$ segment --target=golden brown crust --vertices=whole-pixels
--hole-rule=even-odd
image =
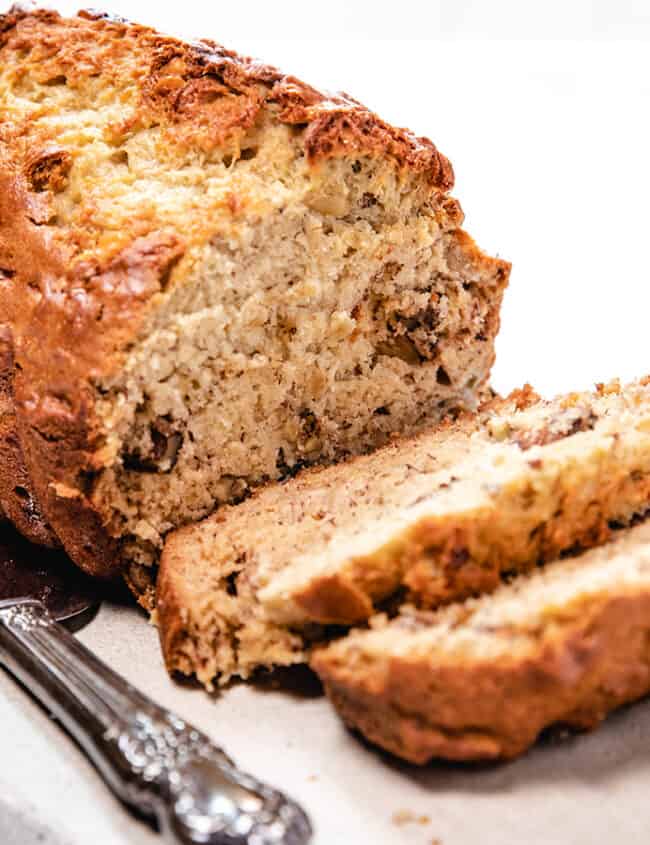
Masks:
[[[448,161],[427,138],[418,138],[408,131],[389,125],[348,95],[323,93],[296,78],[250,58],[243,57],[208,39],[191,44],[160,34],[150,28],[97,12],[81,12],[77,18],[65,19],[50,10],[28,12],[16,7],[0,18],[0,47],[39,44],[43,53],[38,62],[44,81],[65,74],[71,81],[109,69],[113,55],[126,42],[133,54],[133,67],[139,71],[136,80],[143,94],[138,120],[146,120],[151,112],[169,122],[175,139],[207,148],[221,145],[230,133],[251,128],[263,107],[276,106],[280,122],[306,125],[305,150],[311,162],[342,155],[366,154],[392,158],[398,166],[423,174],[433,189],[447,192],[453,185],[453,172]],[[116,133],[130,131],[134,123],[115,128]]]
[[[114,530],[92,500],[95,476],[100,469],[103,434],[94,410],[94,383],[119,366],[121,352],[136,335],[158,292],[163,291],[173,268],[185,251],[182,237],[166,230],[154,230],[76,261],[87,242],[82,231],[51,232],[52,196],[65,186],[71,164],[69,154],[48,137],[29,138],[29,126],[5,121],[0,127],[0,324],[12,326],[19,369],[15,382],[16,422],[25,463],[25,479],[33,481],[34,508],[42,511],[68,553],[83,568],[96,575],[109,575],[120,565]],[[116,144],[139,125],[162,124],[169,144],[208,151],[240,136],[257,121],[263,109],[273,111],[279,121],[303,127],[305,154],[312,165],[336,156],[376,155],[393,162],[399,172],[414,172],[431,193],[447,192],[454,180],[450,164],[429,141],[390,126],[346,95],[325,95],[293,78],[206,41],[191,46],[142,26],[85,12],[69,21],[50,11],[27,12],[16,8],[0,18],[0,55],[9,50],[31,51],[30,70],[40,82],[76,84],[103,74],[109,82],[128,71],[128,83],[139,91],[139,105],[134,116],[110,128]],[[117,57],[129,56],[127,71]]]
[[[64,257],[45,240],[28,214],[32,201],[23,180],[7,168],[0,172],[0,266],[11,267],[11,273],[0,276],[0,323],[12,325],[20,339],[15,352],[20,365],[14,384],[18,431],[37,506],[42,511],[71,558],[91,574],[109,575],[116,566],[117,550],[107,526],[103,525],[90,499],[102,440],[93,417],[93,395],[90,381],[114,362],[114,354],[135,332],[153,295],[165,285],[171,267],[183,250],[176,235],[166,234],[138,240],[105,266],[91,261],[76,265],[73,272],[65,270]],[[15,213],[16,207],[26,209],[26,216]]]
[[[339,657],[335,646],[317,650],[311,664],[323,681],[330,699],[346,723],[386,750],[414,763],[423,764],[436,756],[456,760],[486,760],[515,757],[529,748],[544,728],[557,723],[581,729],[594,728],[614,709],[650,692],[650,664],[648,648],[650,629],[650,594],[613,597],[586,606],[552,635],[545,638],[534,655],[525,658],[444,665],[425,658],[391,657],[382,664],[352,665]]]
[[[161,647],[166,668],[169,673],[180,672],[189,675],[196,671],[198,667],[190,665],[185,654],[185,643],[191,635],[188,625],[188,607],[191,603],[188,596],[184,594],[184,587],[189,581],[181,578],[167,577],[167,567],[161,567],[156,584],[155,609]],[[185,560],[175,560],[171,570],[175,572],[184,567]],[[180,529],[175,535],[181,536],[186,529]]]
[[[480,411],[487,412],[498,414],[511,407],[517,411],[522,411],[533,406],[543,399],[528,382],[521,388],[514,388],[505,398],[497,395],[486,400],[481,404]]]
[[[156,608],[156,618],[161,649],[166,669],[170,675],[178,671],[183,671],[183,645],[188,633],[181,609],[185,606],[183,597],[178,595],[174,582],[170,579],[157,579],[155,604]],[[192,667],[188,667],[187,675],[192,673]]]
[[[108,575],[115,568],[117,548],[111,534],[111,526],[104,524],[91,501],[95,474],[101,467],[102,432],[94,418],[94,393],[90,382],[102,372],[111,358],[135,333],[153,296],[164,287],[171,268],[182,252],[182,244],[174,234],[139,239],[104,268],[91,262],[77,267],[68,289],[45,288],[23,336],[20,358],[22,369],[16,383],[16,398],[27,461],[37,492],[49,519],[71,558],[91,574]],[[48,347],[40,340],[48,337]]]
[[[368,590],[363,589],[361,584],[347,577],[345,573],[331,573],[333,574],[315,578],[306,589],[296,595],[294,601],[310,619],[318,620],[319,624],[351,624],[368,619],[374,613],[374,606]],[[359,561],[355,563],[361,570],[364,566],[364,561]],[[367,569],[371,571],[370,565]]]

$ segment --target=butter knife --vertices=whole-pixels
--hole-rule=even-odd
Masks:
[[[59,558],[55,568],[39,563],[26,564],[25,545],[31,558],[54,554],[19,542],[8,528],[0,526],[0,664],[16,677],[62,724],[82,748],[120,800],[142,814],[155,818],[165,841],[179,845],[305,845],[311,838],[312,828],[304,810],[280,792],[238,769],[230,757],[204,734],[178,716],[153,702],[90,652],[59,622],[85,614],[97,601],[93,582],[86,582],[76,570],[70,576]],[[84,596],[83,585],[92,591]]]

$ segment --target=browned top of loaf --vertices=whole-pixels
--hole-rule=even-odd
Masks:
[[[53,130],[27,115],[16,117],[0,104],[0,322],[12,325],[20,368],[14,384],[18,426],[37,499],[72,558],[97,574],[115,570],[116,548],[89,502],[94,471],[101,465],[102,432],[93,412],[95,397],[91,381],[119,366],[121,350],[137,335],[158,295],[165,292],[174,271],[190,246],[186,229],[192,228],[192,243],[208,237],[204,214],[169,228],[154,213],[140,213],[108,234],[93,224],[96,208],[82,196],[71,223],[56,226],[54,197],[64,189],[74,161]],[[271,67],[238,55],[209,40],[188,44],[124,20],[87,12],[66,20],[53,11],[13,9],[0,17],[0,69],[48,85],[91,86],[98,97],[108,88],[136,98],[136,108],[124,109],[124,117],[103,130],[114,145],[143,127],[158,126],[169,154],[189,149],[208,156],[215,149],[236,143],[264,116],[295,127],[302,140],[306,160],[313,166],[340,156],[378,156],[398,171],[416,177],[420,189],[439,196],[454,184],[451,166],[430,141],[389,125],[346,94],[327,95]],[[237,197],[232,198],[232,214],[237,213]],[[452,202],[448,214],[461,215]]]
[[[252,127],[263,109],[272,108],[281,122],[306,128],[303,145],[310,161],[351,154],[376,154],[393,159],[396,165],[421,173],[434,189],[446,191],[454,185],[451,165],[430,140],[390,125],[346,93],[325,93],[273,67],[235,53],[208,39],[187,43],[117,17],[85,10],[69,20],[50,10],[26,11],[16,7],[0,18],[0,50],[37,48],[25,63],[38,65],[38,76],[46,82],[64,75],[70,83],[102,74],[128,75],[141,92],[140,109],[123,124],[114,127],[115,135],[125,135],[140,122],[163,121],[173,143],[197,146],[204,150],[222,145],[229,137]],[[58,160],[54,174],[45,172],[35,160],[28,174],[33,184],[65,177],[66,162]]]
[[[94,90],[83,88],[83,84],[98,78],[103,88],[112,88],[124,101],[123,115],[101,131],[106,140],[117,147],[133,133],[151,126],[163,130],[156,154],[169,156],[168,168],[180,167],[183,149],[209,155],[213,150],[230,149],[265,115],[297,129],[307,159],[312,166],[336,157],[375,156],[412,175],[437,196],[453,187],[452,166],[428,139],[417,137],[407,130],[393,127],[346,94],[327,94],[254,59],[242,57],[207,39],[189,44],[140,25],[93,12],[83,12],[69,20],[50,10],[26,11],[16,8],[0,18],[0,65],[15,65],[14,77],[28,77],[54,89],[63,79],[67,87],[80,91],[80,107],[92,108]],[[145,304],[168,285],[172,271],[192,242],[202,242],[215,228],[206,213],[171,230],[162,216],[150,210],[121,220],[123,225],[98,237],[95,208],[81,196],[76,213],[63,225],[50,226],[55,209],[51,198],[65,189],[75,159],[49,126],[38,120],[42,112],[20,114],[7,108],[0,123],[0,175],[4,200],[0,220],[0,285],[13,293],[0,304],[0,320],[19,321],[39,292],[47,300],[63,303],[67,293],[74,290],[70,305],[75,314],[76,361],[83,362],[83,370],[106,368],[106,349],[101,349],[95,322],[100,314],[107,349],[135,331]],[[20,296],[22,275],[27,276],[31,294]],[[42,276],[56,277],[58,284],[39,284]],[[241,198],[229,198],[235,215]],[[448,215],[458,217],[460,212],[451,202]]]

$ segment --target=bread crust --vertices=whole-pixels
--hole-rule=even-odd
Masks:
[[[9,326],[0,326],[0,511],[6,518],[11,520],[19,532],[30,541],[43,546],[56,547],[60,545],[56,536],[45,520],[40,510],[25,463],[17,427],[13,387],[14,365],[13,346]]]
[[[555,633],[540,638],[537,648],[524,658],[502,658],[497,661],[437,663],[435,659],[392,657],[378,663],[348,662],[338,653],[336,645],[317,650],[310,661],[342,719],[377,745],[412,763],[423,764],[436,757],[462,761],[506,759],[516,757],[532,745],[543,729],[556,723],[580,729],[593,729],[613,710],[650,692],[650,655],[647,647],[650,630],[650,591],[635,594],[607,597],[573,607],[569,618],[560,618]]]
[[[305,151],[311,163],[352,153],[388,156],[399,166],[421,174],[433,190],[445,192],[453,187],[453,171],[451,165],[430,140],[386,123],[349,95],[325,93],[273,67],[239,55],[208,39],[189,44],[146,27],[103,13],[83,11],[75,18],[67,19],[50,10],[27,11],[15,6],[9,13],[0,16],[0,50],[14,40],[26,45],[39,43],[45,46],[45,59],[40,58],[43,74],[55,75],[64,71],[77,75],[90,75],[110,64],[116,39],[126,39],[132,49],[135,80],[142,91],[141,109],[128,126],[120,126],[118,131],[127,131],[151,111],[174,126],[174,140],[180,143],[220,146],[230,134],[252,127],[261,109],[271,104],[279,107],[278,120],[291,125],[307,124]],[[98,38],[97,42],[89,49],[89,38]]]
[[[185,646],[186,642],[191,635],[187,625],[187,610],[190,597],[185,594],[184,587],[187,581],[180,578],[159,578],[157,582],[156,597],[156,620],[158,628],[161,647],[167,671],[171,674],[178,672],[188,675],[193,674],[197,669],[187,657]],[[173,562],[172,567],[176,572],[178,567],[183,567],[183,560],[178,559]],[[176,533],[181,537],[186,529],[181,529]]]
[[[93,496],[95,480],[103,465],[103,432],[94,407],[94,383],[119,368],[124,348],[133,340],[186,248],[179,233],[162,230],[134,237],[125,245],[95,250],[81,261],[75,260],[84,246],[84,231],[49,233],[50,197],[65,180],[71,162],[44,136],[43,149],[21,153],[21,127],[4,122],[0,134],[0,324],[12,326],[18,367],[14,386],[16,425],[24,460],[21,476],[27,489],[31,488],[35,510],[43,514],[43,538],[56,535],[74,561],[93,575],[109,576],[121,567],[115,529]],[[26,11],[16,8],[0,17],[0,53],[9,48],[34,49],[33,65],[42,80],[88,78],[113,68],[115,51],[127,44],[132,55],[132,81],[139,91],[140,105],[134,117],[112,128],[117,141],[145,122],[155,120],[165,126],[169,143],[208,151],[242,135],[265,109],[273,109],[279,121],[304,128],[305,155],[313,168],[333,157],[362,155],[380,156],[392,162],[398,171],[415,173],[432,196],[444,193],[454,185],[451,165],[429,140],[390,126],[347,95],[327,95],[270,67],[239,56],[207,40],[190,45],[123,20],[86,12],[68,21],[52,11]],[[500,262],[505,279],[510,266]],[[491,320],[498,320],[497,305]]]

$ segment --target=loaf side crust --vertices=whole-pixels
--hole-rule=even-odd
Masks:
[[[39,507],[38,502],[25,462],[19,435],[15,411],[13,381],[14,377],[14,365],[13,346],[9,326],[0,326],[0,513],[12,522],[18,531],[27,539],[36,544],[55,548],[60,545],[58,539],[46,521]]]

